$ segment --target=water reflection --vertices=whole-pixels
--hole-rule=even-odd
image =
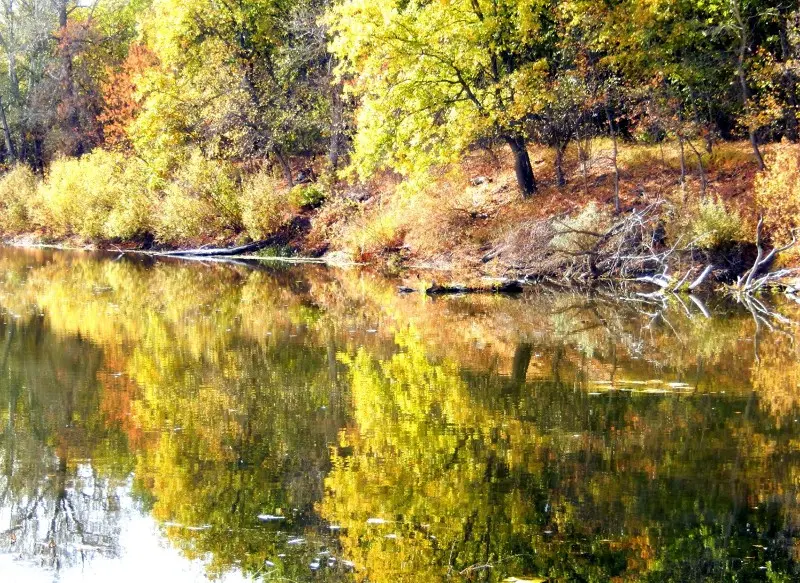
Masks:
[[[306,581],[502,581],[508,578],[562,581],[790,581],[799,577],[800,357],[792,324],[731,306],[682,302],[618,301],[606,297],[540,293],[521,299],[482,297],[429,299],[398,295],[392,283],[364,273],[306,269],[258,269],[40,251],[0,251],[0,568],[52,579],[104,581],[111,575],[138,577],[158,566],[170,580],[209,578]],[[782,315],[800,320],[798,306],[782,305]]]

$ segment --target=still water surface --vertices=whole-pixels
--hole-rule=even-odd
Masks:
[[[799,581],[800,571],[800,347],[793,324],[736,307],[672,300],[664,305],[544,292],[518,298],[480,296],[436,299],[398,295],[393,283],[368,274],[312,268],[266,269],[72,253],[0,249],[0,581],[24,582],[343,581],[398,582],[493,581]],[[777,305],[782,315],[800,320],[800,305]]]

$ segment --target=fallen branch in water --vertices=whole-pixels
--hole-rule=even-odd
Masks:
[[[714,267],[713,265],[708,265],[700,275],[689,285],[688,289],[689,293],[693,291],[701,285],[713,271]]]
[[[691,267],[681,279],[677,281],[666,272],[652,276],[643,276],[635,279],[635,281],[646,283],[651,283],[661,288],[661,293],[665,292],[678,293],[683,291],[691,293],[704,283],[707,278],[713,272],[714,266],[709,264],[705,268],[698,277],[694,279],[688,287],[684,287],[692,274],[696,271],[696,266]]]
[[[273,241],[270,239],[249,244],[230,248],[206,248],[202,247],[198,248],[161,252],[157,255],[168,256],[206,257],[219,257],[239,255],[255,252],[263,249],[269,246]]]
[[[736,284],[730,288],[735,295],[751,295],[772,284],[776,283],[797,272],[797,269],[783,269],[773,272],[769,272],[757,277],[771,267],[778,255],[794,247],[797,242],[796,233],[792,229],[792,241],[786,245],[773,248],[770,252],[765,254],[762,239],[763,221],[763,215],[760,215],[756,231],[756,239],[757,255],[752,267],[741,276],[737,278]]]
[[[429,286],[425,289],[425,293],[432,296],[439,295],[472,294],[470,293],[521,293],[524,287],[520,281],[513,279],[487,279],[485,284],[468,285],[456,283],[440,285],[435,283]],[[401,287],[400,291],[406,293],[410,291],[414,291],[413,288]]]

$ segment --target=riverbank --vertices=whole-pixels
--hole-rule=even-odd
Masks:
[[[229,254],[238,258],[314,259],[333,264],[365,265],[412,280],[427,279],[433,287],[458,280],[466,287],[492,286],[505,279],[572,284],[604,279],[617,281],[674,272],[675,283],[692,281],[708,266],[713,266],[708,282],[731,283],[752,267],[757,255],[756,228],[759,212],[766,215],[762,244],[766,252],[787,242],[796,204],[773,186],[777,179],[786,190],[786,158],[797,159],[799,150],[792,144],[774,144],[765,148],[771,168],[761,174],[747,142],[717,143],[710,153],[698,151],[693,164],[676,144],[622,145],[614,165],[610,140],[595,140],[589,160],[568,149],[563,160],[567,183],[558,186],[551,150],[532,147],[531,154],[540,189],[531,199],[523,199],[517,191],[511,152],[502,148],[474,150],[459,163],[441,169],[428,185],[412,185],[387,172],[365,184],[311,182],[292,187],[262,172],[252,175],[228,166],[207,165],[183,173],[185,180],[157,190],[142,187],[140,179],[121,179],[131,170],[109,154],[67,162],[51,171],[43,182],[15,169],[0,184],[3,235],[7,243],[133,251],[163,252],[178,249],[239,248],[254,252]],[[75,171],[91,169],[100,164],[111,178],[106,183],[85,184],[96,172],[76,176]],[[790,248],[777,259],[776,265],[793,267],[798,261]],[[618,213],[615,207],[615,174],[618,178]]]

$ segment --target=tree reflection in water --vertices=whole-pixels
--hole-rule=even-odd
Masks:
[[[150,515],[187,560],[202,560],[209,578],[236,571],[257,579],[407,581],[501,581],[509,577],[563,581],[792,581],[798,577],[800,364],[794,326],[774,322],[775,331],[733,306],[670,301],[654,310],[592,296],[538,293],[522,299],[487,297],[429,299],[397,296],[393,284],[370,275],[317,269],[252,269],[38,251],[1,251],[0,392],[0,550],[50,571],[123,555],[121,528],[130,513]],[[798,319],[797,307],[779,306],[785,315]]]

